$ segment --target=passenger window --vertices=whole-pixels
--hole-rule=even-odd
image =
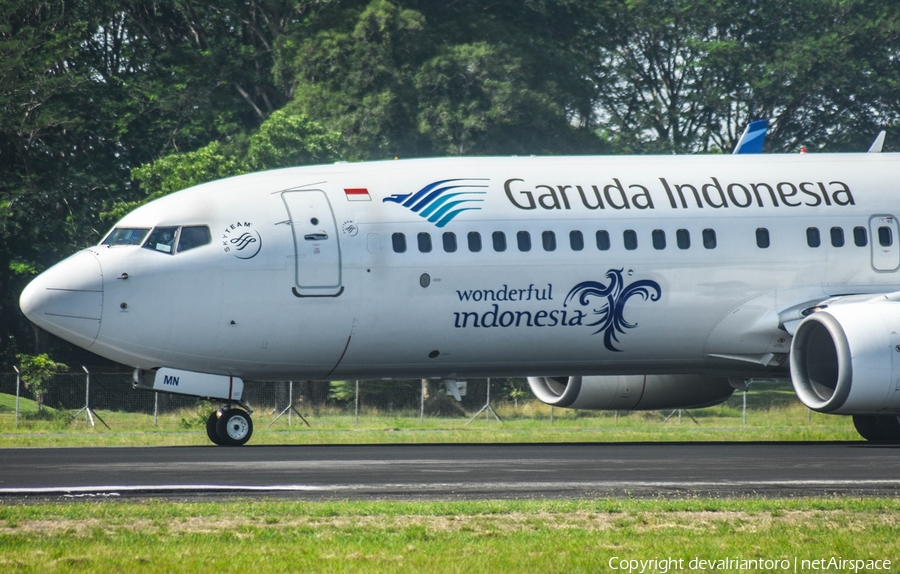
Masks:
[[[638,245],[636,232],[633,230],[624,230],[623,235],[624,245],[627,250],[636,250]]]
[[[605,251],[610,249],[610,238],[608,232],[604,230],[596,231],[596,242],[598,250]]]
[[[717,243],[716,232],[712,229],[707,228],[703,230],[702,235],[703,240],[703,244],[706,249],[714,249],[717,247]]]
[[[480,233],[476,232],[469,232],[467,236],[468,246],[470,252],[480,252],[482,249],[482,242],[481,238]]]
[[[445,232],[442,236],[443,247],[444,251],[449,253],[456,252],[457,248],[457,241],[455,233],[449,232]]]
[[[820,234],[818,228],[814,227],[809,227],[806,231],[807,240],[808,246],[813,248],[817,248],[821,245]]]
[[[657,229],[652,231],[652,241],[654,248],[658,250],[662,250],[666,248],[666,240],[665,231]]]
[[[858,227],[860,226],[854,228],[853,232],[854,238],[854,244],[859,247],[866,247],[868,242],[867,237],[867,232],[865,227]]]
[[[526,252],[531,250],[531,243],[530,234],[526,231],[519,231],[517,234],[517,244],[519,251]]]
[[[422,232],[417,235],[418,247],[419,251],[423,253],[428,253],[432,251],[432,241],[431,237],[429,233]]]
[[[179,253],[211,243],[211,234],[208,226],[186,226],[181,228],[177,252]]]
[[[404,253],[407,248],[406,243],[406,239],[404,233],[392,233],[392,243],[393,251],[397,253]]]
[[[173,254],[176,234],[178,227],[158,227],[153,229],[143,247],[149,249],[171,254]]]
[[[580,251],[584,249],[584,238],[582,232],[577,230],[572,230],[569,235],[570,243],[570,248],[574,251]]]
[[[891,228],[889,227],[883,226],[878,228],[878,238],[880,246],[885,247],[891,246],[893,242]]]
[[[762,249],[767,249],[770,245],[770,238],[768,229],[764,228],[756,228],[756,242],[758,247]]]
[[[840,227],[832,227],[830,231],[831,239],[832,246],[837,247],[843,247],[845,243],[843,229]]]
[[[680,249],[684,250],[689,249],[691,244],[689,231],[685,229],[678,229],[676,232],[676,239],[677,245]]]
[[[493,247],[496,252],[503,252],[506,250],[507,246],[506,238],[504,233],[499,231],[495,231],[492,235],[492,239]]]
[[[149,228],[115,228],[104,240],[101,244],[114,246],[119,245],[140,245],[149,232]]]
[[[556,251],[556,242],[555,233],[551,231],[544,231],[542,234],[542,246],[545,251]]]

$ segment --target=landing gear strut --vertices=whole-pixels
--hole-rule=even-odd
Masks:
[[[213,412],[207,420],[206,428],[208,437],[214,444],[222,446],[242,446],[252,437],[253,427],[250,410],[246,408],[236,408],[228,406]]]

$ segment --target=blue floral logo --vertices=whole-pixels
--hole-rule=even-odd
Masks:
[[[622,269],[611,269],[605,274],[610,283],[605,284],[594,281],[587,281],[580,283],[571,289],[564,302],[564,307],[568,306],[569,302],[576,299],[581,306],[590,306],[593,298],[600,298],[601,306],[592,310],[597,320],[586,325],[598,328],[593,334],[604,333],[604,345],[609,351],[622,352],[614,344],[619,342],[618,336],[626,333],[626,329],[636,328],[638,323],[629,323],[624,317],[625,305],[632,296],[640,296],[643,300],[658,301],[661,296],[661,288],[657,282],[650,280],[639,280],[626,285],[622,275]]]
[[[486,178],[463,178],[437,181],[425,186],[415,193],[395,194],[383,199],[384,203],[390,202],[397,203],[433,223],[439,228],[443,227],[459,214],[465,211],[482,209],[477,204],[484,201],[479,196],[487,194],[482,190],[488,187]]]

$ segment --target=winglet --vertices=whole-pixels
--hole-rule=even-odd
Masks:
[[[763,146],[768,125],[768,120],[763,119],[752,122],[746,127],[735,148],[733,154],[758,154],[762,152]]]
[[[867,153],[881,153],[883,148],[886,133],[883,129],[878,135],[872,144]]]

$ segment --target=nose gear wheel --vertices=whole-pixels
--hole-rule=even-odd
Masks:
[[[253,427],[252,420],[249,413],[241,409],[230,408],[213,412],[207,421],[207,435],[213,443],[223,446],[242,446],[252,437]]]

